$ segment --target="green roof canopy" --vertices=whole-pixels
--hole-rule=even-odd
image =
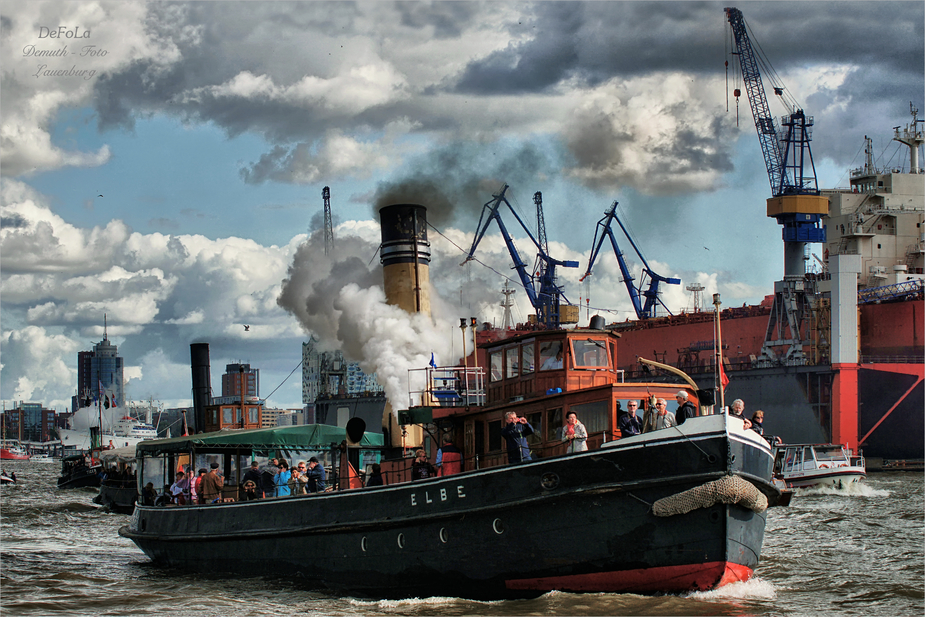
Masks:
[[[340,443],[346,439],[346,430],[335,426],[320,424],[313,424],[248,430],[230,429],[167,439],[142,441],[137,446],[137,456],[155,456],[171,453],[187,453],[193,450],[203,450],[214,451],[247,449],[252,450],[269,450],[273,449],[298,450],[327,449],[333,443]],[[360,447],[376,448],[384,444],[383,434],[365,433],[360,443]]]

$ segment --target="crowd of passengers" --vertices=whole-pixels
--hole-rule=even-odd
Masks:
[[[242,479],[242,500],[252,500],[322,492],[328,490],[324,466],[314,457],[306,461],[300,461],[290,469],[290,465],[285,459],[273,458],[263,467],[254,459]],[[161,504],[166,502],[181,505],[190,505],[217,503],[223,500],[225,481],[217,463],[211,463],[209,471],[201,467],[195,476],[191,470],[177,472],[175,480],[163,494],[159,495],[151,481],[143,488],[143,502],[147,505]]]
[[[323,492],[327,491],[325,468],[314,456],[307,461],[299,461],[292,469],[285,459],[273,458],[262,468],[255,459],[242,477],[243,501]],[[143,499],[145,505],[154,505],[160,499],[179,505],[217,503],[223,499],[224,480],[217,463],[212,463],[210,472],[201,467],[194,478],[191,470],[177,473],[176,480],[162,496],[158,496],[152,482],[145,485]],[[629,400],[625,411],[618,408],[618,425],[622,437],[628,437],[646,432],[678,426],[699,414],[689,399],[688,393],[682,390],[676,394],[677,412],[668,412],[666,398],[656,398],[654,412],[642,418],[638,417],[639,401]],[[412,481],[450,475],[462,472],[463,455],[453,442],[451,435],[446,435],[436,457],[436,466],[432,465],[423,449],[418,449],[411,468]],[[535,432],[525,417],[518,417],[516,411],[507,411],[501,433],[507,445],[508,463],[519,463],[532,460],[527,437]],[[562,433],[562,441],[568,443],[567,453],[587,451],[588,432],[574,411],[568,411]],[[762,424],[764,412],[759,410],[754,413],[751,421],[744,417],[744,401],[735,399],[728,414],[742,418],[745,428],[764,434]],[[384,484],[380,464],[374,464],[365,486],[379,486]]]

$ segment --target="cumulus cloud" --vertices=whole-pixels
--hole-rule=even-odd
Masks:
[[[272,347],[301,334],[298,328],[275,303],[290,258],[304,235],[283,246],[262,246],[252,240],[239,238],[210,239],[193,235],[171,236],[131,233],[120,220],[112,220],[106,229],[82,229],[67,223],[51,212],[43,196],[16,181],[4,182],[2,217],[21,219],[21,225],[0,230],[0,250],[5,255],[0,286],[3,297],[4,324],[23,323],[4,330],[2,382],[3,398],[38,398],[45,401],[68,401],[75,389],[74,363],[77,349],[88,349],[101,338],[104,315],[108,322],[108,332],[128,364],[136,366],[140,359],[158,351],[169,356],[173,377],[164,381],[178,405],[188,396],[188,345],[195,336],[214,340],[218,353],[231,355],[244,336],[243,323],[254,324],[251,344]]]

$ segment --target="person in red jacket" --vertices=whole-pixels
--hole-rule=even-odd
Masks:
[[[443,446],[438,450],[437,454],[436,465],[438,469],[438,476],[446,476],[461,473],[462,469],[463,456],[459,449],[452,443],[452,437],[446,434],[443,438]]]

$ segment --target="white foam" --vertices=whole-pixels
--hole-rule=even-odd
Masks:
[[[704,600],[753,599],[759,599],[770,600],[776,598],[776,589],[773,584],[758,577],[753,577],[747,581],[728,584],[713,590],[701,592],[692,592],[688,597]]]
[[[840,487],[832,485],[819,485],[812,487],[798,489],[796,495],[830,495],[851,496],[874,497],[888,497],[892,494],[889,490],[881,489],[876,489],[867,484],[863,481],[846,483]]]
[[[434,596],[436,597],[418,598],[412,598],[396,600],[364,600],[355,598],[351,598],[347,601],[353,605],[360,607],[373,607],[383,611],[401,611],[409,607],[416,607],[425,606],[436,607],[449,605],[459,603],[461,598]],[[464,600],[467,603],[487,605],[496,604],[502,601],[486,601]]]

